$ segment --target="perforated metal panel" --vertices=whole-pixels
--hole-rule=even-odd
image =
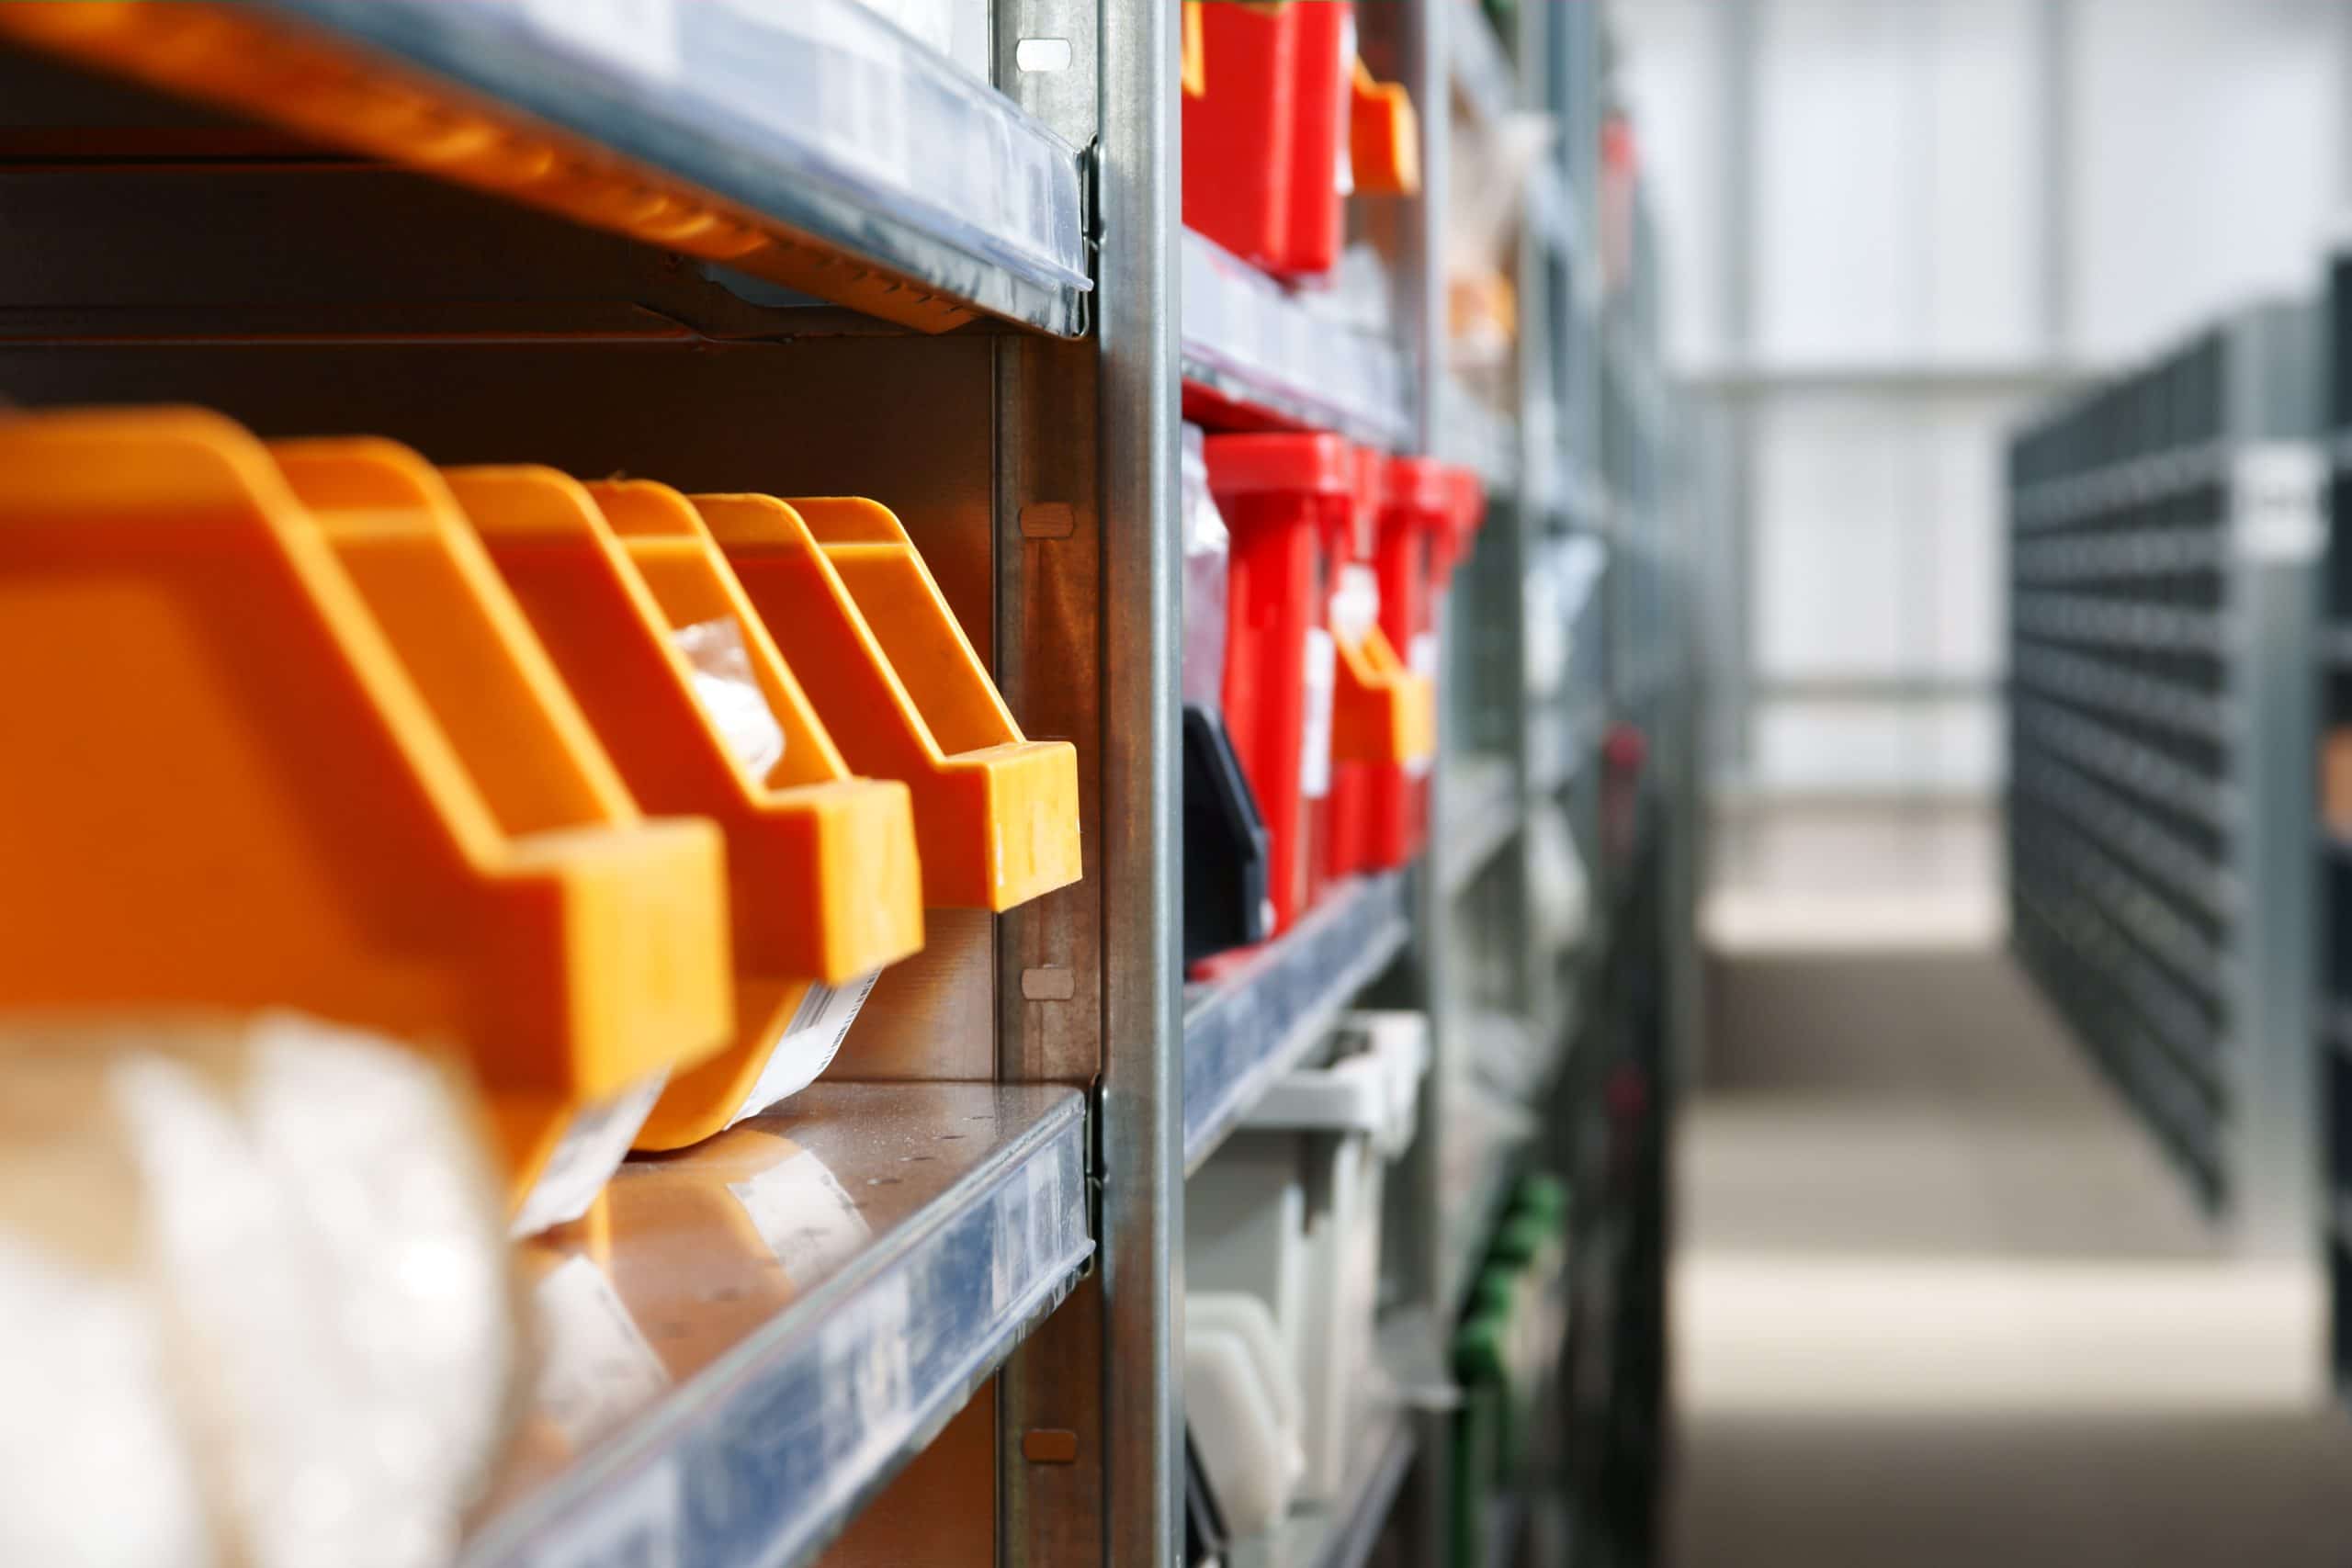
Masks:
[[[2311,1209],[2308,998],[2312,987],[2309,880],[2303,856],[2309,801],[2311,592],[2317,543],[2318,317],[2310,307],[2272,303],[2236,314],[2161,357],[2052,412],[2015,435],[2008,451],[2011,537],[2009,862],[2015,947],[2027,968],[2216,1214],[2249,1245],[2287,1251],[2305,1247]]]

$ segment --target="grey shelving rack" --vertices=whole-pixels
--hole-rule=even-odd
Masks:
[[[2352,254],[2340,251],[2328,263],[2324,322],[2325,432],[2323,451],[2326,531],[2314,648],[2318,755],[2323,783],[2316,832],[2317,976],[2312,990],[2318,1065],[2313,1091],[2324,1120],[2322,1205],[2315,1234],[2321,1238],[2330,1285],[2330,1359],[2339,1391],[2352,1391],[2352,841],[2337,777],[2336,743],[2352,727]]]
[[[2018,954],[2206,1202],[2250,1249],[2307,1252],[2313,1231],[2312,956],[2310,859],[2313,567],[2320,543],[2318,432],[2322,363],[2317,313],[2301,303],[2267,303],[2236,312],[2142,368],[2075,398],[2018,432],[2008,447],[2011,582],[2009,871]]]
[[[1430,1377],[1509,1182],[1541,1163],[1575,1187],[1574,1335],[1606,1344],[1546,1379],[1544,1435],[1519,1495],[1494,1500],[1496,1560],[1639,1562],[1646,1533],[1597,1508],[1654,1466],[1662,1325],[1663,1135],[1673,998],[1688,976],[1690,784],[1677,420],[1657,347],[1656,256],[1644,220],[1622,277],[1603,265],[1600,141],[1610,85],[1600,6],[1520,5],[1507,37],[1463,0],[1364,6],[1364,53],[1421,106],[1426,191],[1397,207],[1397,321],[1387,333],[1329,321],[1182,229],[1178,203],[1180,7],[1164,0],[989,0],[988,85],[969,80],[849,0],[575,6],[530,0],[262,0],[218,8],[261,47],[385,81],[473,126],[578,152],[641,196],[757,239],[743,266],[547,213],[495,189],[356,155],[143,63],[0,44],[0,400],[24,406],[177,400],[219,408],[266,435],[380,433],[447,462],[529,460],[709,489],[874,495],[894,504],[1028,735],[1078,744],[1085,882],[1002,917],[933,910],[924,955],[889,971],[829,1078],[754,1125],[817,1155],[860,1201],[868,1231],[762,1313],[756,1261],[679,1257],[675,1235],[615,1235],[615,1256],[659,1262],[676,1282],[660,1335],[719,1337],[710,1359],[484,1512],[465,1550],[469,1568],[650,1560],[701,1568],[872,1561],[1161,1567],[1183,1561],[1183,1422],[1178,1363],[1184,1179],[1264,1088],[1359,996],[1431,1013],[1439,1062],[1386,1244],[1399,1280],[1379,1341],[1417,1403],[1373,1425],[1351,1507],[1297,1517],[1235,1561],[1355,1568],[1381,1540],[1443,1540],[1450,1427]],[[1186,988],[1179,964],[1177,430],[1185,380],[1266,421],[1476,463],[1494,512],[1453,595],[1433,852],[1407,873],[1361,881],[1220,983]],[[1563,134],[1532,175],[1514,276],[1524,313],[1508,407],[1477,411],[1445,377],[1444,196],[1451,118],[1546,111]],[[1566,537],[1611,551],[1562,692],[1537,703],[1522,681],[1531,554]],[[1532,938],[1538,816],[1562,817],[1592,876],[1583,940],[1549,949]],[[1483,1094],[1523,1113],[1509,1136],[1477,1134],[1474,1062],[1498,1037],[1535,1070]],[[692,1152],[657,1168],[673,1190],[728,1179]],[[858,98],[928,107],[884,127]]]

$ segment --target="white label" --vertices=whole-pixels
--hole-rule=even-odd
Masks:
[[[537,1408],[562,1431],[576,1453],[644,1407],[670,1383],[667,1371],[645,1340],[603,1270],[586,1258],[574,1255],[540,1280],[534,1294],[543,1351],[537,1393]]]
[[[804,1149],[742,1182],[729,1184],[729,1189],[796,1288],[805,1289],[866,1246],[871,1231],[854,1201],[827,1166],[813,1153]]]
[[[513,1222],[510,1234],[520,1238],[582,1217],[627,1156],[634,1139],[667,1082],[667,1072],[655,1072],[601,1104],[585,1109],[575,1117]]]
[[[763,1111],[810,1085],[831,1063],[878,979],[879,970],[837,988],[812,982],[761,1075],[732,1118],[729,1125]]]
[[[1353,195],[1356,187],[1351,155],[1353,105],[1353,67],[1357,55],[1356,23],[1351,10],[1344,21],[1339,61],[1338,116],[1334,183],[1337,193],[1341,198]]]
[[[1408,665],[1414,673],[1434,680],[1440,672],[1440,641],[1435,630],[1425,630],[1413,634],[1408,642]]]
[[[667,83],[675,80],[682,67],[674,0],[523,0],[523,11],[539,30],[599,59],[630,72]]]
[[[2313,446],[2285,442],[2252,446],[2238,456],[2234,475],[2235,530],[2238,553],[2252,560],[2290,562],[2315,559],[2325,542],[2321,503],[2326,474],[2324,457]]]
[[[1329,795],[1331,776],[1333,709],[1336,685],[1336,644],[1328,628],[1311,626],[1307,632],[1304,677],[1306,703],[1302,735],[1301,793],[1306,799],[1322,799]]]

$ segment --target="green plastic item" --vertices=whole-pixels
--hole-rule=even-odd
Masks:
[[[1507,1319],[1494,1311],[1476,1310],[1456,1333],[1453,1348],[1453,1365],[1463,1400],[1454,1416],[1449,1538],[1455,1568],[1473,1568],[1486,1562],[1486,1500],[1501,1483],[1510,1398],[1504,1366],[1510,1329]]]

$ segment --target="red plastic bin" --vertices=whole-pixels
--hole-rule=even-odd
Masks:
[[[1328,273],[1336,265],[1344,231],[1340,169],[1351,141],[1355,28],[1352,0],[1317,0],[1269,7],[1222,2],[1203,6],[1204,91],[1183,96],[1183,221],[1240,257],[1280,276],[1310,276]]]
[[[1334,757],[1329,874],[1334,878],[1374,869],[1386,869],[1390,863],[1381,853],[1383,837],[1376,821],[1377,795],[1373,764]],[[1350,526],[1342,564],[1368,563],[1374,559],[1379,515],[1385,491],[1386,456],[1374,448],[1360,447],[1353,452],[1355,481]]]
[[[1442,604],[1456,563],[1468,549],[1486,512],[1483,484],[1475,471],[1422,457],[1396,457],[1386,462],[1374,550],[1381,593],[1380,625],[1413,672],[1435,683],[1438,677]],[[1402,864],[1421,852],[1429,832],[1427,769],[1415,771],[1385,770],[1375,775],[1370,814],[1372,852],[1379,863]]]
[[[1351,447],[1336,434],[1246,434],[1210,436],[1204,443],[1210,489],[1231,534],[1227,662],[1221,697],[1231,739],[1269,832],[1272,934],[1287,929],[1318,894],[1317,869],[1327,869],[1331,715],[1335,652],[1327,623],[1333,567],[1351,528],[1356,478]]]

